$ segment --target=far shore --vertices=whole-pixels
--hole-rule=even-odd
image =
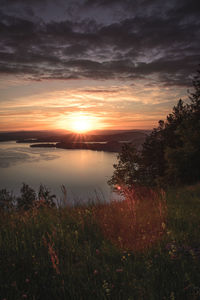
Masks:
[[[30,145],[30,147],[35,148],[51,148],[70,149],[74,149],[93,150],[97,151],[116,152],[120,152],[123,144],[117,141],[110,141],[108,142],[103,143],[99,143],[75,142],[71,142],[73,143],[68,142],[50,143],[35,143]]]

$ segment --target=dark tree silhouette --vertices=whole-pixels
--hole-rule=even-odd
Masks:
[[[44,185],[40,185],[38,194],[38,198],[39,202],[40,200],[44,201],[45,204],[50,207],[55,207],[55,203],[54,201],[56,197],[54,194],[51,194],[50,190],[45,187]]]
[[[31,208],[35,204],[36,200],[36,194],[34,190],[27,184],[23,183],[23,184],[20,190],[21,194],[21,196],[17,198],[17,205],[19,209],[22,209],[27,210]]]
[[[8,212],[12,210],[15,206],[15,198],[12,193],[7,191],[6,189],[2,189],[1,191],[0,189],[0,210],[2,210]]]
[[[158,127],[154,129],[144,142],[141,152],[137,153],[130,145],[126,145],[122,150],[118,157],[118,163],[114,167],[115,171],[109,183],[113,185],[120,184],[124,184],[128,187],[135,183],[146,185],[156,185],[158,184],[164,186],[172,184],[187,184],[197,182],[200,178],[200,71],[198,71],[193,81],[194,91],[189,94],[189,103],[185,105],[181,98],[178,102],[177,105],[173,107],[172,113],[167,116],[165,121],[161,120],[160,119]]]
[[[31,188],[28,184],[23,183],[21,190],[20,189],[21,194],[17,199],[17,205],[18,209],[22,209],[27,210],[35,206],[41,202],[46,206],[51,207],[55,207],[55,203],[54,200],[56,197],[55,195],[51,194],[50,190],[48,190],[45,186],[41,185],[40,184],[39,190],[37,195],[35,191],[35,190]]]

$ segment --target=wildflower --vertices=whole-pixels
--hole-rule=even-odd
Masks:
[[[99,255],[100,253],[99,249],[96,249],[96,254]]]
[[[195,258],[195,253],[193,249],[192,248],[189,252],[193,258],[194,256]]]
[[[105,291],[108,296],[110,294],[110,290],[108,282],[107,283],[105,279],[103,282],[103,288]]]
[[[116,269],[117,274],[118,273],[123,272],[123,271],[122,267],[121,269]]]
[[[86,215],[89,215],[87,216],[91,215],[91,211],[88,209],[85,210]]]
[[[166,226],[166,225],[163,221],[161,225],[163,230],[165,230]]]
[[[126,260],[126,257],[124,256],[122,256],[121,260],[124,261]]]
[[[170,300],[175,300],[175,295],[173,291],[172,291],[170,295]]]
[[[22,297],[22,298],[26,299],[27,298],[27,294],[23,294]]]
[[[53,267],[58,275],[59,273],[60,275],[59,267],[58,269],[59,261],[58,257],[55,251],[51,245],[49,243],[49,252],[51,259]]]
[[[98,270],[95,269],[93,273],[95,275],[99,274],[98,273]]]
[[[53,247],[54,245],[55,244],[51,241],[51,237],[49,235],[50,240],[52,243],[52,244],[47,242],[46,238],[44,237],[43,236],[44,244],[47,245],[49,254],[51,259],[52,265],[57,274],[60,274],[59,267],[58,268],[59,264],[59,259],[56,253],[56,252]]]
[[[30,282],[30,279],[26,278],[25,282],[28,283]]]

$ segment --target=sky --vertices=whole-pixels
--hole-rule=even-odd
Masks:
[[[165,118],[180,98],[187,101],[188,97],[188,89],[191,89],[192,77],[197,69],[200,62],[200,0],[192,0],[82,0],[0,0],[0,131],[27,130],[61,129],[72,130],[81,126],[87,129],[151,129],[157,126],[158,121]]]

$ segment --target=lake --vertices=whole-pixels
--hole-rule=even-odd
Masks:
[[[109,201],[114,198],[117,198],[117,194],[113,193],[107,183],[108,179],[113,175],[113,165],[117,160],[116,155],[118,154],[101,151],[81,150],[71,150],[52,148],[31,148],[29,143],[17,143],[14,141],[9,142],[0,142],[0,189],[5,188],[17,195],[19,194],[20,188],[23,182],[28,184],[36,190],[38,190],[40,184],[44,185],[57,195],[59,199],[62,199],[61,185],[64,185],[67,191],[67,200],[72,204],[87,202],[90,200],[96,200],[97,198],[101,200]]]

